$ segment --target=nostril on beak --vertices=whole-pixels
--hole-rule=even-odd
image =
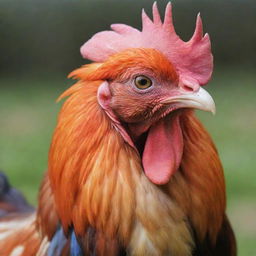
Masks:
[[[193,92],[194,90],[192,87],[185,85],[184,84],[183,88],[186,92],[187,91]]]
[[[179,87],[183,89],[184,91],[189,92],[195,92],[199,91],[200,87],[200,85],[196,82],[188,81],[186,80],[184,81],[185,80],[179,82]]]

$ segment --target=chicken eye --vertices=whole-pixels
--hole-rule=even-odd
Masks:
[[[144,76],[137,76],[135,79],[134,84],[135,82],[135,86],[139,89],[143,89],[141,90],[149,88],[152,84],[151,78],[150,80],[148,77]]]

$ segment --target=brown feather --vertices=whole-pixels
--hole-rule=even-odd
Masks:
[[[187,213],[197,232],[198,238],[203,239],[208,232],[213,244],[216,240],[217,235],[222,223],[226,205],[224,176],[221,163],[215,147],[208,133],[199,121],[193,115],[192,111],[188,111],[188,113],[185,113],[181,119],[183,127],[182,127],[184,139],[184,152],[180,170],[187,184],[187,190],[190,197],[191,205],[187,206],[186,197],[180,197],[180,205],[184,205],[188,209]]]
[[[59,223],[59,219],[56,212],[54,199],[53,196],[49,181],[48,174],[47,172],[46,174],[41,185],[39,196],[38,201],[39,199],[39,203],[37,211],[37,228],[40,232],[42,237],[43,237],[47,236],[50,241],[56,231]]]

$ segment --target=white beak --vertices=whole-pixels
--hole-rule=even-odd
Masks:
[[[162,103],[166,104],[177,103],[178,108],[192,108],[199,109],[205,111],[211,112],[215,115],[216,109],[215,104],[213,99],[209,93],[204,89],[201,86],[200,89],[196,92],[190,92],[168,98],[162,101]]]

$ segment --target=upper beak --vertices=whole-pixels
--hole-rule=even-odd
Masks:
[[[163,100],[162,103],[166,104],[177,103],[178,107],[181,108],[192,108],[199,109],[205,111],[211,112],[215,115],[216,109],[215,104],[213,99],[209,93],[204,89],[201,86],[198,91],[194,92],[183,93],[179,95],[170,97]]]

